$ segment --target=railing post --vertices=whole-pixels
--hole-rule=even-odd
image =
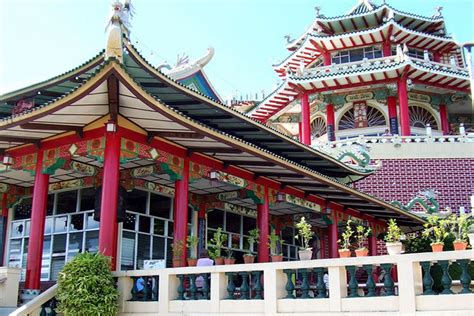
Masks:
[[[347,297],[347,278],[346,271],[344,266],[340,266],[336,267],[328,267],[329,287],[329,298],[330,312],[339,312],[342,310],[341,305],[341,301],[342,297]]]
[[[174,300],[176,297],[177,289],[179,285],[178,279],[175,275],[171,275],[167,273],[159,273],[159,288],[158,299],[159,311],[160,315],[162,314],[167,315],[169,312],[169,304],[170,300]]]
[[[210,296],[211,306],[211,313],[220,313],[220,300],[226,297],[227,289],[226,274],[217,272],[211,272],[211,287],[210,285],[211,292]]]
[[[400,255],[398,255],[402,260],[397,261],[398,277],[398,292],[400,305],[399,309],[400,313],[416,313],[416,302],[415,279],[420,282],[421,274],[419,264],[414,262],[410,260],[403,260]]]
[[[264,310],[266,315],[273,315],[277,314],[277,300],[285,297],[285,291],[286,277],[282,270],[277,270],[273,267],[267,267],[263,270],[264,280]]]
[[[124,303],[132,298],[131,292],[133,285],[132,279],[129,277],[124,277],[126,276],[122,277],[119,277],[117,281],[117,287],[119,291],[119,310],[123,312],[124,312]]]

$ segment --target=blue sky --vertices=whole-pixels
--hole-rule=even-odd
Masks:
[[[210,45],[216,49],[215,57],[206,68],[207,74],[222,97],[272,90],[278,79],[270,64],[287,57],[284,35],[289,34],[296,38],[310,25],[315,15],[314,6],[321,6],[323,15],[330,16],[345,14],[356,4],[357,0],[193,0],[161,0],[157,1],[133,0],[136,14],[132,22],[132,41],[155,66],[166,61],[174,63],[178,54],[186,53],[193,59],[202,56]],[[105,47],[104,29],[110,6],[110,0],[0,0],[0,94],[53,77],[77,66],[92,57]],[[397,9],[429,16],[433,15],[435,6],[442,6],[448,29],[459,43],[473,40],[474,28],[474,0],[392,0],[387,2]]]

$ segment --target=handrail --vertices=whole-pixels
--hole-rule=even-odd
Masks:
[[[57,289],[57,283],[39,295],[16,310],[9,315],[12,316],[27,316],[34,313],[34,315],[38,314],[41,309],[43,304],[44,304],[50,300],[55,297]]]

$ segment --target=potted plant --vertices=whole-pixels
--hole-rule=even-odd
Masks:
[[[440,220],[437,216],[433,216],[428,218],[428,222],[424,224],[424,229],[423,234],[425,237],[429,237],[432,241],[431,246],[433,252],[439,252],[443,251],[444,243],[445,238],[449,235],[446,228],[447,224],[446,220]]]
[[[453,215],[449,218],[450,230],[453,235],[455,239],[453,243],[454,250],[465,250],[467,246],[469,223],[468,219],[466,215],[461,215],[459,216]]]
[[[298,234],[295,238],[300,240],[301,244],[300,251],[299,249],[298,253],[300,260],[311,260],[312,254],[312,249],[309,245],[310,241],[314,234],[315,233],[311,230],[312,226],[307,221],[306,223],[305,217],[301,217],[300,222],[296,223],[296,227],[298,230]]]
[[[195,255],[196,247],[198,243],[199,240],[197,236],[196,236],[191,235],[187,237],[187,244],[189,251],[190,254],[188,258],[187,257],[187,262],[188,266],[196,266],[197,260],[197,256]]]
[[[224,259],[222,255],[222,249],[224,244],[227,240],[227,234],[224,233],[221,227],[218,227],[218,228],[214,233],[212,238],[210,242],[210,247],[212,248],[212,252],[211,253],[216,265],[223,265],[224,263]]]
[[[401,254],[402,249],[402,245],[401,240],[404,235],[402,231],[398,226],[395,219],[390,219],[388,223],[388,229],[387,233],[384,238],[387,251],[389,255],[396,255]]]
[[[358,225],[356,228],[357,249],[355,251],[357,257],[369,256],[368,255],[369,249],[365,246],[368,237],[371,231],[371,227],[367,227],[367,228],[362,225]]]
[[[247,253],[245,253],[243,257],[244,261],[244,263],[254,263],[255,256],[253,253],[254,249],[254,245],[257,241],[259,238],[259,230],[260,229],[256,228],[249,231],[249,235],[247,239],[249,247],[248,248]]]
[[[278,244],[280,241],[280,236],[275,234],[275,230],[272,230],[271,234],[268,237],[269,241],[270,253],[272,262],[281,262],[283,259],[283,257],[281,253],[277,251]]]
[[[227,249],[226,251],[227,255],[224,259],[224,264],[226,265],[230,265],[234,264],[236,259],[233,256],[233,251],[231,249]]]
[[[172,246],[173,259],[173,267],[180,267],[184,266],[184,261],[183,263],[182,257],[185,246],[185,242],[182,240],[178,241],[174,241],[171,246]]]
[[[58,307],[56,311],[66,315],[99,315],[110,316],[117,315],[118,311],[118,303],[119,293],[116,286],[114,278],[110,270],[110,257],[105,256],[100,253],[90,253],[86,252],[77,254],[72,260],[66,263],[58,276],[56,298],[58,301]]]
[[[353,236],[354,232],[351,226],[352,222],[351,220],[348,220],[344,231],[341,236],[342,236],[342,239],[339,239],[338,242],[339,243],[341,247],[338,251],[341,258],[351,257],[351,252],[349,248],[351,244],[350,243],[351,237]]]

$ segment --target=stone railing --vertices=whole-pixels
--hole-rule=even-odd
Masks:
[[[470,291],[473,287],[469,267],[474,257],[474,252],[469,250],[453,252],[409,254],[404,255],[335,259],[205,267],[194,267],[157,270],[146,270],[119,272],[115,273],[121,293],[121,314],[126,315],[152,313],[178,315],[190,313],[207,315],[212,314],[254,315],[297,314],[309,313],[313,315],[321,314],[341,315],[348,312],[380,313],[385,312],[406,313],[429,312],[433,315],[447,311],[460,315],[474,309],[474,294]],[[439,265],[442,272],[442,289],[438,296],[433,287],[433,280],[428,272],[435,265]],[[448,272],[452,264],[460,265],[461,275],[458,280],[453,281]],[[136,284],[140,277],[142,285],[147,284],[138,296]],[[385,277],[378,281],[372,272],[377,271]]]
[[[18,294],[17,296],[18,291],[21,271],[21,269],[4,267],[0,267],[0,307],[13,307],[17,306]]]
[[[57,288],[57,285],[54,285],[41,294],[22,306],[12,313],[11,312],[10,316],[35,316],[39,315],[44,316],[52,316],[57,314],[54,310],[55,306],[56,308],[55,296]]]
[[[393,256],[380,256],[254,264],[125,271],[114,273],[120,293],[120,315],[143,315],[147,314],[174,315],[192,314],[197,315],[225,314],[240,315],[290,315],[345,315],[349,312],[376,315],[383,313],[419,315],[467,315],[474,310],[474,298],[472,278],[473,250],[433,253],[406,254]],[[11,315],[36,315],[54,295],[55,288],[52,288]],[[436,292],[433,286],[432,270],[436,265],[441,274],[441,288]],[[452,265],[457,265],[458,275],[453,282],[451,276]]]

